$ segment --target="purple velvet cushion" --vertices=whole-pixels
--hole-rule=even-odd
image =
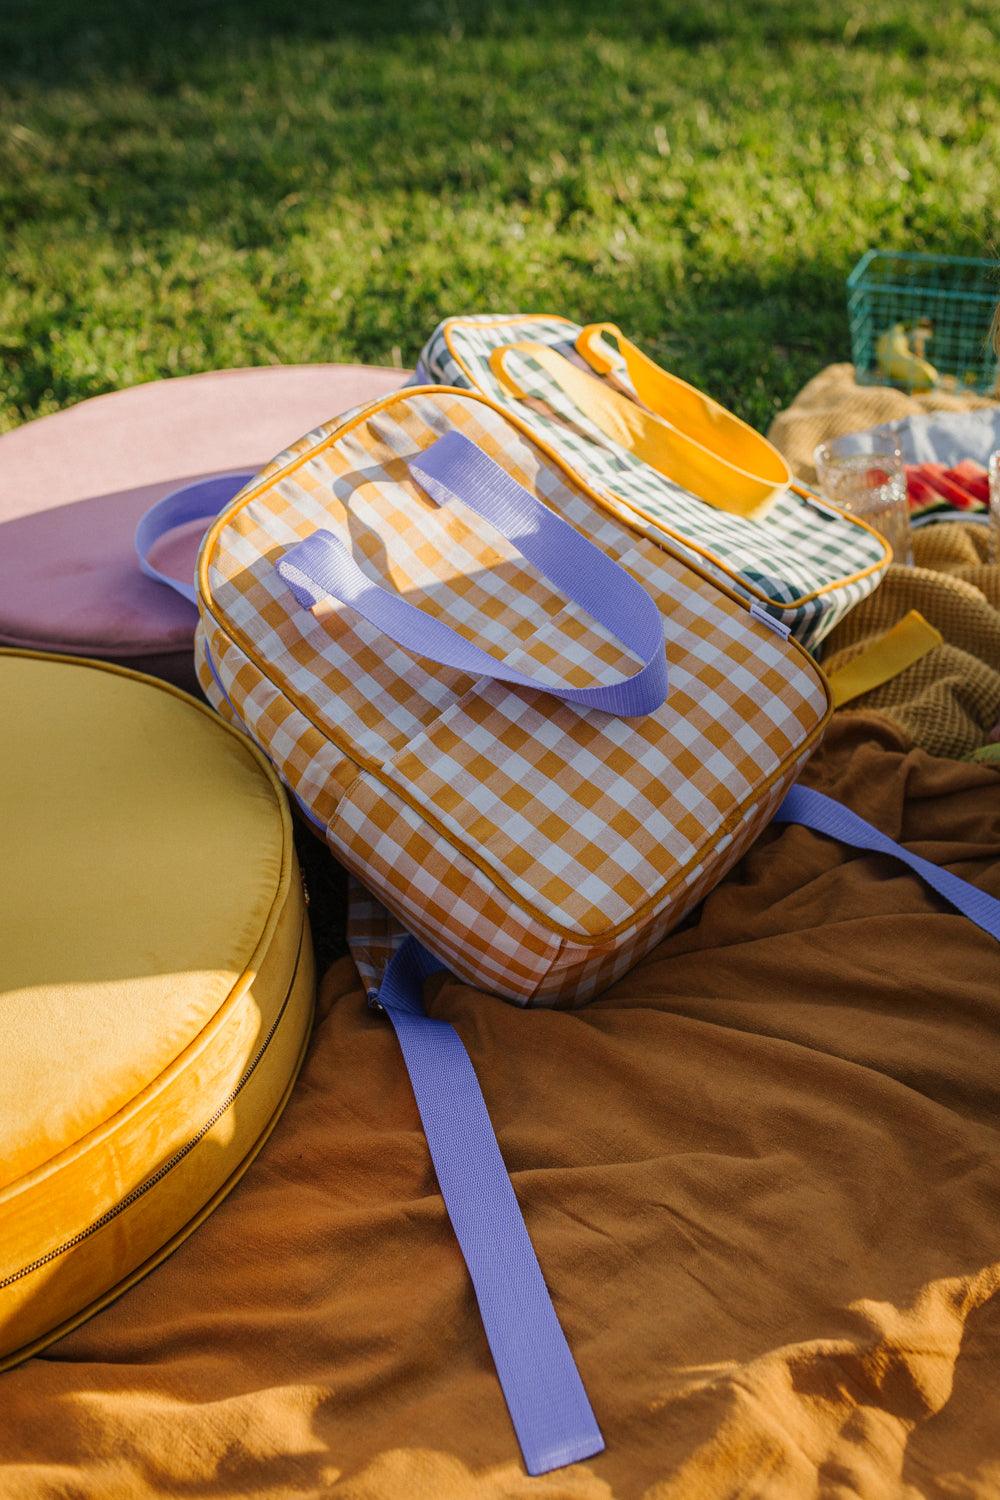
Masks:
[[[128,660],[190,651],[196,615],[192,604],[140,572],[132,544],[137,520],[150,505],[178,486],[219,472],[256,469],[305,432],[342,411],[398,388],[406,372],[362,366],[321,365],[224,371],[154,382],[90,400],[0,436],[0,644]],[[194,525],[162,540],[155,561],[165,572],[191,577],[202,528]]]

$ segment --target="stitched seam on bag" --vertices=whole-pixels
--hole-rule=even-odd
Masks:
[[[369,773],[374,781],[397,795],[460,856],[466,859],[512,901],[519,911],[530,917],[546,933],[584,948],[599,947],[639,929],[657,914],[657,909],[688,880],[693,867],[697,867],[720,839],[732,833],[741,823],[750,819],[759,805],[818,739],[826,723],[825,719],[763,783],[758,783],[752,798],[736,806],[717,827],[707,834],[693,857],[640,906],[636,907],[626,918],[596,934],[583,933],[555,922],[512,888],[503,876],[482,864],[471,847],[461,842],[447,830],[439,829],[416,799],[403,794],[399,787],[363,770],[351,783],[352,788]]]

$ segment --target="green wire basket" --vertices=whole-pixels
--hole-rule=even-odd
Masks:
[[[849,321],[856,378],[862,384],[891,384],[909,390],[940,388],[994,393],[998,378],[998,361],[991,344],[990,330],[995,308],[1000,297],[1000,261],[967,257],[871,250],[856,264],[847,281]],[[915,358],[908,360],[902,351],[908,346]]]

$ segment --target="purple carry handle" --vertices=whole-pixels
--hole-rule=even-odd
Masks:
[[[156,568],[150,561],[150,554],[156,542],[173,530],[194,521],[203,520],[207,526],[249,481],[254,476],[251,472],[233,473],[196,481],[172,492],[150,507],[139,520],[135,535],[135,547],[141,571],[149,577],[170,587],[192,603],[197,605],[197,592],[193,578],[190,585]]]
[[[287,551],[276,566],[302,607],[312,608],[326,596],[343,602],[413,655],[477,676],[550,693],[567,703],[628,718],[652,713],[664,703],[669,685],[661,614],[651,596],[624,568],[520,485],[499,465],[463,435],[453,430],[409,461],[410,472],[439,505],[456,498],[485,519],[567,597],[583,607],[643,662],[635,673],[612,684],[585,688],[555,687],[509,668],[442,621],[374,582],[361,570],[346,547],[331,533],[321,529]]]

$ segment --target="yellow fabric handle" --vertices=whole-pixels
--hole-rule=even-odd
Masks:
[[[645,411],[603,382],[596,387],[609,398],[598,405],[580,388],[572,394],[582,409],[602,430],[608,405],[621,414],[621,403],[642,417],[642,442],[651,444],[646,452],[631,448],[653,466],[719,509],[750,517],[776,497],[790,483],[791,475],[785,459],[764,437],[704,393],[660,367],[609,322],[585,326],[576,339],[576,350],[599,376],[612,376],[623,366]],[[617,341],[619,356],[617,360],[608,356],[605,334]],[[585,379],[568,360],[565,367]],[[667,444],[664,427],[672,438]]]
[[[664,418],[638,405],[635,401],[582,370],[549,346],[531,343],[513,343],[494,350],[489,361],[492,371],[510,391],[521,399],[530,394],[544,396],[544,391],[529,393],[520,386],[508,368],[509,357],[516,353],[532,359],[572,402],[574,408],[612,440],[685,489],[719,509],[748,518],[760,513],[780,492],[790,477],[786,468],[777,483],[749,473],[720,456]],[[739,420],[726,414],[734,424]]]
[[[943,642],[943,637],[918,611],[912,610],[887,632],[868,645],[852,660],[828,677],[832,698],[835,708],[891,680]]]

